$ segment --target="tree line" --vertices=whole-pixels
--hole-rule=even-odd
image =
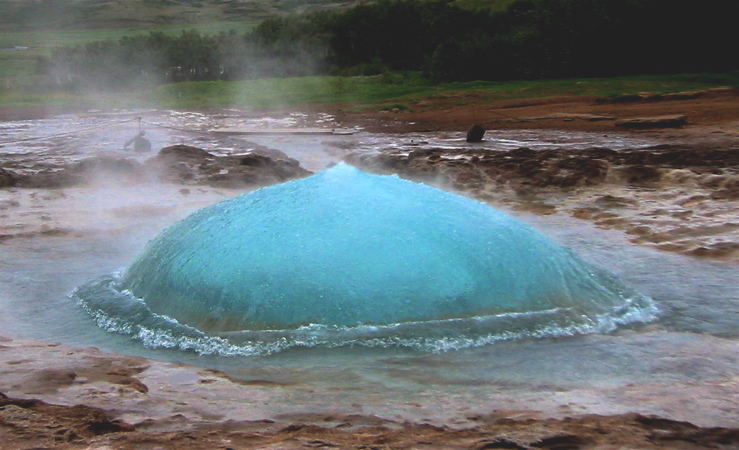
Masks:
[[[49,82],[63,87],[126,86],[136,83],[235,79],[322,74],[366,75],[399,70],[421,71],[428,77],[439,81],[527,79],[660,73],[724,71],[738,69],[736,21],[739,5],[735,0],[704,0],[700,2],[665,0],[519,0],[503,11],[469,10],[444,0],[380,0],[346,9],[267,19],[251,31],[208,35],[189,30],[173,36],[158,32],[54,50],[52,56],[39,62],[39,71],[48,75]]]

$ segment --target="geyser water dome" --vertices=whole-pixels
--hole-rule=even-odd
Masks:
[[[123,285],[155,311],[205,330],[284,329],[313,323],[346,326],[380,324],[567,308],[589,315],[605,313],[624,304],[623,293],[567,251],[515,219],[478,202],[395,177],[369,175],[344,164],[310,178],[260,190],[205,209],[176,224],[155,240],[127,273]]]
[[[169,343],[182,333],[192,336],[226,336],[229,342],[295,342],[299,345],[358,343],[404,344],[459,339],[457,347],[502,337],[583,332],[612,328],[615,324],[651,319],[655,310],[651,300],[627,288],[610,275],[583,262],[580,258],[511,216],[470,199],[392,176],[371,175],[344,164],[311,177],[265,188],[204,208],[161,233],[118,281],[111,278],[81,288],[76,295],[106,328],[135,335],[153,345],[158,343],[146,338],[155,330],[165,333]]]

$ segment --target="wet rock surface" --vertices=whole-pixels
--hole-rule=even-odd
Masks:
[[[661,145],[649,148],[617,151],[603,148],[585,149],[535,150],[524,148],[501,152],[481,151],[470,149],[439,149],[408,151],[389,151],[366,154],[353,153],[346,158],[348,162],[366,170],[381,173],[395,173],[413,180],[435,184],[481,200],[547,214],[563,210],[575,217],[593,221],[600,227],[621,229],[630,236],[633,242],[696,256],[737,259],[739,255],[739,224],[734,213],[739,205],[739,147],[723,148],[676,145]]]
[[[289,424],[270,421],[235,422],[197,427],[193,431],[173,432],[139,431],[129,424],[112,421],[100,410],[79,405],[71,407],[49,405],[37,400],[18,400],[1,396],[0,404],[0,434],[5,440],[4,448],[35,447],[42,443],[43,448],[139,448],[145,447],[198,449],[221,448],[358,448],[453,448],[488,449],[500,448],[523,449],[639,448],[648,449],[734,448],[739,442],[739,429],[723,428],[701,428],[689,423],[635,414],[612,416],[585,416],[561,420],[509,419],[495,417],[479,418],[480,426],[467,429],[457,429],[424,424],[400,423],[362,416],[336,415],[310,417],[316,424],[298,422]]]
[[[16,183],[16,176],[11,172],[0,168],[0,188],[9,187],[13,187]]]
[[[146,162],[158,171],[162,180],[184,184],[206,184],[219,187],[260,186],[278,183],[292,179],[307,176],[310,172],[300,167],[298,162],[280,152],[272,150],[270,154],[254,153],[239,155],[217,157],[199,148],[183,145],[176,145],[162,149],[157,156]]]
[[[39,446],[65,446],[90,439],[101,435],[134,431],[132,426],[120,421],[111,420],[105,412],[100,409],[83,405],[67,406],[54,405],[35,399],[26,399],[10,398],[0,392],[0,441],[5,443],[0,445],[4,448],[25,448]]]
[[[319,447],[354,448],[549,448],[735,448],[739,443],[739,429],[730,425],[696,425],[678,418],[667,418],[638,412],[601,415],[571,409],[576,405],[562,398],[556,413],[520,408],[533,400],[521,398],[517,409],[500,409],[501,402],[491,398],[489,409],[450,412],[463,415],[454,423],[387,417],[370,412],[321,412],[284,400],[299,393],[300,387],[277,383],[237,382],[217,371],[101,352],[94,348],[73,348],[51,343],[0,338],[0,372],[0,448],[296,448]],[[602,405],[618,398],[644,406],[649,403],[674,404],[676,414],[689,416],[680,388],[670,383],[664,386],[652,385],[606,390],[591,404]],[[725,379],[703,384],[714,397],[722,388],[730,403],[737,382]],[[698,406],[692,415],[710,423],[716,419],[705,416]],[[150,388],[140,389],[122,380],[133,378]],[[586,389],[571,397],[583,399],[597,392]],[[270,404],[280,404],[283,412],[268,409]],[[728,403],[721,407],[729,414],[731,408]]]
[[[17,171],[0,168],[0,187],[13,186],[28,188],[64,188],[81,185],[116,181],[123,184],[159,181],[182,184],[205,185],[234,188],[263,186],[306,176],[312,173],[302,168],[298,162],[278,151],[267,149],[241,155],[225,156],[217,156],[199,148],[185,145],[176,145],[163,148],[157,155],[143,162],[114,155],[103,154],[65,165],[43,165],[32,171]]]

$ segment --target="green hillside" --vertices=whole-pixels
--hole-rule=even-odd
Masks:
[[[251,29],[258,23],[260,19],[248,19],[243,21],[230,21],[210,22],[195,24],[177,24],[140,27],[128,27],[88,29],[29,30],[0,33],[0,88],[10,88],[20,85],[27,85],[33,78],[36,72],[37,58],[41,56],[48,56],[53,48],[80,44],[88,42],[111,39],[116,40],[122,37],[147,33],[151,31],[159,31],[170,34],[180,33],[181,31],[194,29],[203,33],[214,34],[234,30],[242,33]]]
[[[265,18],[288,14],[349,7],[359,0],[0,0],[0,89],[11,89],[33,83],[38,56],[47,56],[53,48],[107,39],[117,39],[126,36],[154,31],[177,33],[187,29],[194,29],[208,34],[234,30],[242,33],[250,29]]]
[[[0,32],[31,30],[153,27],[164,25],[209,23],[227,21],[257,20],[263,18],[278,15],[344,7],[357,3],[357,0],[0,0]]]
[[[11,89],[18,86],[33,84],[38,57],[48,56],[53,48],[107,39],[117,40],[122,37],[154,31],[177,33],[187,29],[194,29],[209,34],[233,30],[244,33],[266,18],[291,14],[349,7],[369,0],[0,0],[0,88]],[[517,0],[454,0],[454,4],[467,9],[501,11]]]

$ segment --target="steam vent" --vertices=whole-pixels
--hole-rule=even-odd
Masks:
[[[625,318],[635,303],[652,301],[626,289],[615,278],[589,265],[570,252],[519,221],[480,202],[392,176],[371,175],[346,165],[340,165],[311,177],[265,188],[205,208],[167,229],[152,241],[124,276],[121,287],[144,301],[150,310],[209,333],[242,330],[293,329],[311,324],[334,326],[381,325],[497,315],[545,314],[557,311],[557,326],[592,325],[606,317]]]

